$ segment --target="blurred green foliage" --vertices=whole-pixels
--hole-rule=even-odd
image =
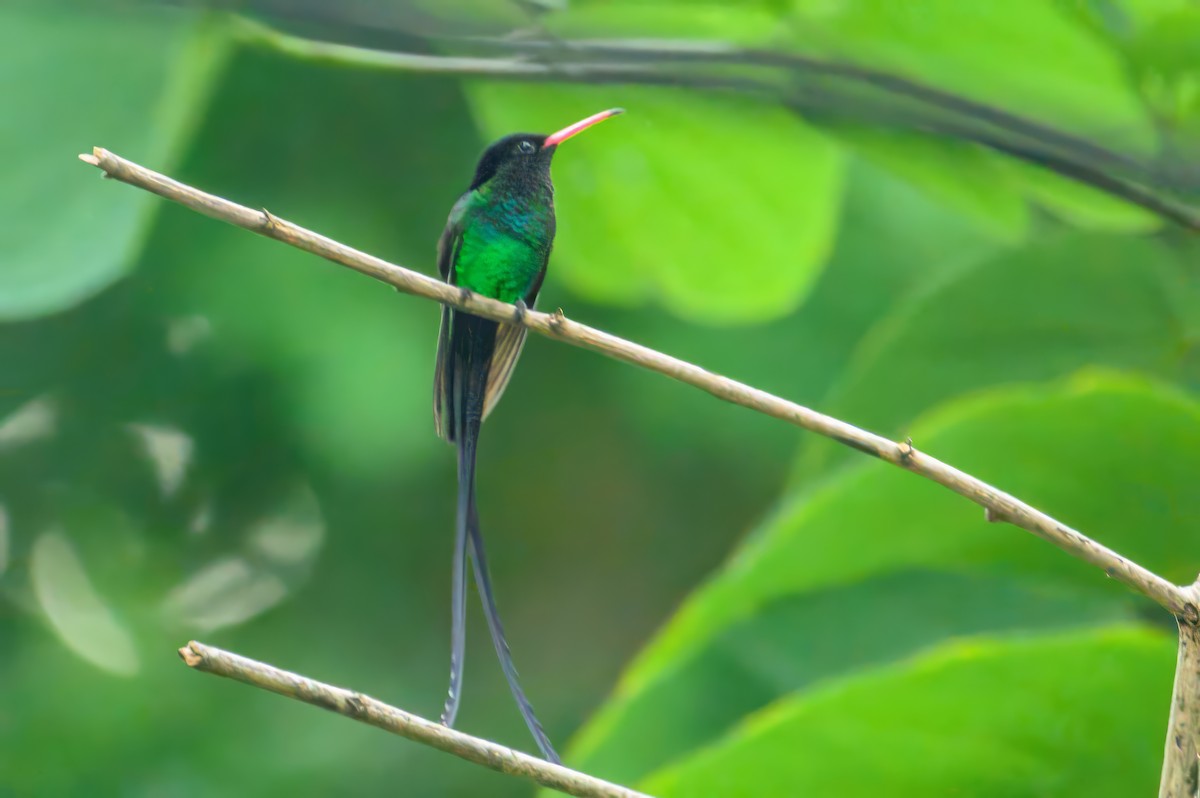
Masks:
[[[9,174],[0,191],[0,687],[0,795],[530,795],[529,786],[293,703],[187,672],[173,652],[191,636],[434,715],[445,687],[454,455],[434,438],[429,402],[437,309],[316,259],[109,182],[73,159],[94,144],[394,261],[432,272],[433,244],[484,143],[514,129],[549,130],[604,106],[625,105],[630,114],[564,146],[555,164],[560,234],[542,302],[574,317],[918,446],[1025,499],[1176,581],[1200,569],[1199,273],[1196,243],[1139,207],[976,145],[861,121],[808,118],[751,98],[662,86],[578,86],[401,72],[285,51],[232,17],[183,7],[18,0],[0,9],[1,142]],[[1169,622],[1117,584],[928,482],[647,373],[537,338],[483,437],[480,505],[509,634],[527,689],[570,764],[665,795],[1147,794],[1157,779],[1174,656]],[[1029,2],[508,3],[399,1],[258,16],[295,34],[436,53],[450,34],[497,35],[533,25],[570,37],[706,38],[835,59],[922,81],[1168,166],[1181,185],[1200,146],[1200,11],[1184,0]],[[462,728],[527,749],[525,733],[476,616],[471,633]]]

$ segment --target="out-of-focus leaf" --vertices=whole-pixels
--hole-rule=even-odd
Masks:
[[[624,783],[632,783],[659,767],[716,740],[746,716],[797,690],[814,689],[813,685],[901,660],[950,638],[987,633],[1048,630],[1104,624],[1131,619],[1132,613],[1122,596],[1087,597],[1074,592],[987,574],[905,571],[768,602],[755,615],[735,623],[655,679],[653,688],[615,699],[603,707],[569,751],[572,766]]]
[[[1171,580],[1192,579],[1198,565],[1192,519],[1200,514],[1200,492],[1195,490],[1194,475],[1200,468],[1200,406],[1190,398],[1160,385],[1095,373],[1079,377],[1051,389],[1011,388],[949,403],[917,426],[912,434],[919,447],[1063,520]],[[769,601],[902,568],[976,567],[990,572],[1047,577],[1093,591],[1114,590],[1099,573],[1012,526],[985,523],[981,510],[957,495],[887,464],[873,461],[806,492],[784,507],[708,584],[695,593],[628,671],[620,687],[622,696],[636,692],[729,625],[754,614]]]
[[[994,251],[999,244],[962,216],[893,175],[859,158],[848,163],[846,200],[839,224],[855,234],[839,236],[829,261],[807,301],[797,312],[771,323],[733,328],[683,324],[669,315],[634,311],[600,317],[602,326],[698,365],[807,405],[823,407],[823,399],[842,374],[864,334],[902,298],[924,285],[935,284]],[[782,434],[774,421],[631,368],[609,364],[602,380],[613,397],[604,404],[620,411],[651,447],[687,452],[691,460],[729,463],[736,455],[740,470],[764,481],[764,503],[776,495],[774,472],[744,465],[750,462],[772,470],[776,452],[816,438],[798,430]],[[547,280],[548,291],[557,287],[557,271],[552,271]]]
[[[70,541],[60,532],[46,532],[33,543],[30,565],[30,578],[37,603],[53,630],[68,648],[81,657],[96,666],[117,675],[130,676],[138,672],[140,665],[132,635],[96,591]]]
[[[324,520],[315,496],[308,487],[296,487],[243,532],[242,554],[222,556],[202,566],[170,590],[162,601],[161,612],[168,623],[186,629],[210,631],[246,622],[278,604],[308,575],[325,534]]]
[[[698,796],[832,795],[849,796],[966,794],[984,796],[1083,794],[1116,798],[1153,792],[1160,768],[1163,714],[1169,702],[1174,643],[1165,635],[1129,626],[1093,632],[1022,640],[965,641],[877,672],[839,681],[783,701],[750,718],[725,740],[649,778],[639,787],[663,798]]]
[[[162,495],[167,498],[174,494],[183,483],[192,457],[194,443],[190,436],[175,428],[152,424],[130,424],[127,428],[138,440],[147,459],[152,467]]]
[[[797,4],[794,39],[796,45],[904,76],[1082,134],[1093,136],[1111,146],[1146,154],[1152,151],[1156,139],[1152,125],[1124,73],[1119,56],[1056,4],[1035,0],[987,0],[965,3],[954,0],[929,0],[916,4],[877,0],[832,3],[821,0],[803,0]]]
[[[352,22],[360,26],[368,19],[373,27],[403,30],[413,34],[425,36],[500,36],[516,31],[527,30],[539,23],[542,12],[562,8],[566,0],[522,0],[518,2],[497,2],[493,0],[408,0],[402,3],[381,3],[368,0],[355,6]],[[337,7],[347,8],[347,3],[338,3]]]
[[[10,524],[7,510],[3,504],[0,504],[0,576],[2,576],[7,568],[9,563],[10,531]]]
[[[1154,116],[1166,141],[1157,154],[1158,178],[1155,182],[1168,188],[1186,186],[1194,203],[1200,181],[1200,45],[1200,8],[1188,0],[1125,0],[1119,2],[1063,3],[1062,7],[1072,13],[1123,56],[1133,84]]]
[[[183,628],[207,632],[247,621],[278,603],[287,595],[287,588],[281,579],[273,574],[254,570],[248,562],[240,558],[229,558],[207,565],[173,590],[164,600],[163,613],[173,624]]]
[[[174,316],[203,319],[207,334],[201,351],[280,378],[292,399],[283,407],[300,444],[327,468],[364,474],[401,463],[415,469],[423,459],[443,451],[433,431],[430,392],[438,320],[436,308],[293,249],[173,208],[148,243],[145,259],[161,286],[163,309]],[[307,62],[290,62],[256,50],[239,54],[234,68],[248,78],[230,82],[214,99],[213,125],[200,132],[203,145],[184,169],[203,175],[203,183],[217,192],[276,213],[369,252],[433,273],[437,238],[451,205],[469,178],[477,146],[451,84],[393,74],[325,69]],[[282,93],[265,105],[261,96],[276,82],[304,81],[305,93]],[[238,119],[236,128],[218,124],[217,119]],[[176,244],[183,239],[195,242],[184,252]]]
[[[1155,74],[1165,78],[1177,78],[1200,75],[1200,64],[1197,60],[1197,37],[1200,33],[1200,10],[1192,3],[1180,5],[1169,13],[1162,14],[1151,24],[1142,29],[1130,44],[1129,54],[1143,76]]]
[[[162,201],[141,191],[121,190],[102,184],[98,172],[80,164],[74,157],[98,144],[161,169],[167,166],[192,129],[214,79],[225,60],[226,40],[219,22],[187,9],[124,9],[117,4],[38,3],[19,0],[0,9],[0,73],[5,74],[4,111],[0,116],[0,148],[9,154],[0,207],[0,319],[22,319],[64,309],[98,292],[125,273],[136,257],[153,211]]]
[[[1014,242],[1024,237],[1028,229],[1029,215],[1025,202],[999,156],[973,145],[911,133],[886,132],[870,128],[840,126],[836,132],[863,156],[916,186],[936,200],[963,214],[989,235],[1003,242]]]
[[[1190,0],[1119,0],[1115,3],[1109,1],[1077,3],[1072,2],[1058,3],[1059,8],[1072,15],[1096,33],[1117,42],[1125,40],[1154,23],[1161,18],[1189,5]]]
[[[918,413],[947,397],[992,385],[1056,378],[1086,366],[1111,366],[1175,377],[1183,344],[1183,329],[1174,298],[1184,281],[1176,259],[1166,247],[1150,239],[1079,234],[1040,240],[1021,250],[1003,253],[913,296],[877,325],[848,364],[840,384],[823,404],[826,410],[857,425],[889,435],[904,435],[906,426]],[[857,457],[827,440],[807,441],[801,479],[813,477],[832,458]]]
[[[1067,222],[1082,228],[1127,233],[1141,233],[1155,230],[1162,226],[1162,219],[1149,211],[1091,187],[1029,164],[1013,160],[1008,163],[1027,195]]]
[[[549,15],[545,18],[548,28],[557,35],[588,39],[624,36],[634,38],[699,39],[731,44],[762,44],[778,31],[782,14],[778,4],[768,2],[752,3],[682,2],[675,0],[626,0],[615,2],[584,0],[572,3],[562,12]]]
[[[756,103],[643,88],[530,87],[472,81],[466,89],[485,130],[493,137],[519,130],[552,131],[597,110],[617,104],[630,112],[562,145],[555,158],[556,200],[560,221],[553,268],[576,292],[600,301],[627,303],[650,297],[688,319],[717,323],[760,321],[788,313],[803,301],[830,253],[841,198],[843,158],[837,145],[787,112]]]
[[[1194,389],[1200,389],[1200,271],[1192,269],[1186,271],[1181,287],[1174,295],[1176,311],[1180,320],[1182,344],[1181,349],[1181,372],[1184,382]],[[1182,263],[1200,263],[1200,245],[1193,236],[1182,241],[1175,242],[1177,253]]]
[[[1181,171],[1194,201],[1200,181],[1200,9],[1194,4],[1188,4],[1168,15],[1164,15],[1132,42],[1129,51],[1143,94],[1171,134],[1171,149],[1162,167],[1165,181],[1177,180]],[[1181,170],[1180,161],[1187,165]]]
[[[54,401],[45,395],[26,402],[4,418],[0,418],[0,451],[16,448],[28,443],[53,435],[58,423],[58,411]]]

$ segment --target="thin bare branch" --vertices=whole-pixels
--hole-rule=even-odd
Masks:
[[[255,210],[193,188],[97,147],[79,158],[102,169],[107,176],[154,193],[209,216],[283,242],[392,285],[401,292],[424,297],[487,319],[525,326],[542,335],[648,369],[700,389],[716,397],[809,430],[938,483],[984,508],[991,519],[1002,519],[1047,540],[1074,557],[1095,566],[1194,625],[1200,618],[1191,589],[1177,586],[1018,499],[915,448],[866,431],[845,422],[665,354],[565,318],[560,310],[552,314],[529,310],[522,312],[513,306],[456,287],[357,250],[289,222],[264,210]]]
[[[79,155],[80,160],[102,169],[105,175],[153,193],[209,216],[304,250],[389,284],[404,293],[421,296],[497,322],[523,325],[539,334],[655,371],[730,402],[817,433],[936,482],[986,509],[989,518],[1001,518],[1050,542],[1072,556],[1093,565],[1193,624],[1200,619],[1191,591],[1170,582],[1016,498],[905,443],[898,443],[840,420],[647,347],[570,320],[561,312],[518,311],[516,307],[454,286],[359,251],[262,210],[254,210],[188,186],[97,147],[88,155]]]
[[[1159,798],[1196,798],[1200,793],[1200,623],[1182,618],[1178,619],[1179,632],[1178,657],[1171,705]],[[1200,578],[1190,589],[1193,603],[1200,603]]]
[[[190,668],[231,679],[313,705],[432,747],[505,774],[517,776],[580,798],[649,798],[643,794],[452,729],[381,702],[364,694],[325,684],[233,653],[192,641],[178,651],[181,657]]]

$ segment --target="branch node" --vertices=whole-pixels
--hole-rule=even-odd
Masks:
[[[910,437],[898,445],[899,459],[900,464],[906,466],[912,462],[915,451],[911,437]]]
[[[195,668],[199,666],[203,661],[203,657],[197,648],[196,641],[190,641],[187,645],[178,649],[178,654],[188,667]]]
[[[346,698],[347,715],[355,719],[363,719],[368,713],[367,706],[362,693],[355,692]]]
[[[1003,508],[998,506],[985,507],[985,518],[988,523],[1006,523],[1018,525],[1013,515]]]
[[[264,217],[262,222],[261,229],[265,231],[269,231],[279,228],[278,219],[264,207],[260,209]]]
[[[557,333],[561,333],[566,319],[563,309],[559,306],[550,316],[550,328]]]

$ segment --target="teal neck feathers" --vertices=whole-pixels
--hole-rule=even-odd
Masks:
[[[464,215],[462,244],[455,265],[457,284],[509,303],[524,298],[544,268],[549,256],[555,232],[553,189],[547,172],[544,180],[532,181],[502,172],[471,193]]]

